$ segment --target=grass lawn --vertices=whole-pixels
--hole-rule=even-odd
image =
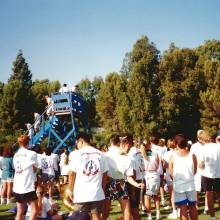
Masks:
[[[15,206],[13,205],[0,205],[0,220],[13,220],[14,218],[14,214],[6,211]],[[117,220],[120,216],[121,218],[122,214],[118,205],[118,201],[117,203],[116,201],[112,203],[111,214],[110,212],[109,220]],[[204,206],[204,197],[201,196],[200,199],[200,207],[198,211],[199,213],[199,220],[208,220],[210,219],[209,215],[205,215],[203,214]],[[161,209],[161,219],[168,219],[167,217],[171,210],[166,210],[162,208]],[[63,206],[62,201],[58,201],[60,207],[59,211],[67,211],[66,207]],[[220,219],[220,212],[216,211],[216,215],[217,219]],[[146,214],[141,214],[141,218],[142,220],[146,219]],[[153,219],[155,219],[155,212],[153,209],[152,217],[153,215]],[[217,210],[217,207],[216,208]]]

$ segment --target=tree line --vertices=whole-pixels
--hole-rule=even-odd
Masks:
[[[82,79],[78,84],[80,93],[85,99],[88,115],[88,119],[90,127],[95,127],[102,128],[102,135],[107,137],[116,132],[122,133],[130,132],[137,138],[145,138],[152,134],[157,134],[167,138],[172,136],[177,133],[183,133],[193,139],[197,130],[202,128],[208,130],[214,135],[220,127],[220,41],[216,40],[210,40],[206,41],[201,45],[193,49],[176,47],[174,43],[170,44],[169,49],[161,53],[157,48],[155,44],[149,40],[147,36],[143,36],[135,42],[131,51],[126,54],[119,72],[108,73],[105,78],[100,77],[96,77],[92,80],[86,79]],[[46,104],[44,96],[49,95],[60,88],[60,81],[38,80],[32,81],[32,74],[24,57],[20,50],[13,65],[12,73],[6,84],[0,83],[0,130],[4,137],[1,137],[0,141],[8,135],[15,134],[15,131],[25,128],[25,123],[29,122],[33,122],[33,112],[35,111],[40,113],[44,111]]]

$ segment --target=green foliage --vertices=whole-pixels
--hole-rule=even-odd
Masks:
[[[205,43],[197,48],[196,50],[200,56],[201,55],[204,56],[213,61],[220,61],[220,41],[218,40],[207,40],[209,41],[205,41]]]
[[[4,86],[1,104],[0,118],[2,119],[1,126],[3,128],[9,129],[14,128],[12,129],[24,128],[27,122],[31,121],[31,117],[33,112],[33,97],[31,89],[32,83],[31,79],[32,75],[25,60],[21,51],[20,50],[13,65],[13,72],[7,84]]]
[[[78,83],[79,88],[79,92],[83,97],[85,101],[87,115],[88,119],[89,127],[96,127],[97,125],[98,119],[96,111],[96,98],[97,94],[99,91],[103,82],[102,78],[100,77],[101,78],[96,78],[92,81],[88,80],[90,79],[85,79],[81,80],[79,84]]]
[[[46,95],[50,96],[51,94],[51,93],[59,91],[60,85],[59,81],[53,81],[51,82],[47,79],[43,79],[45,80],[38,80],[34,81],[31,89],[34,97],[34,108],[35,112],[42,113],[45,109],[46,105],[47,105],[45,97]]]
[[[100,117],[100,122],[103,127],[107,130],[113,132],[120,132],[119,121],[119,120],[116,107],[119,105],[121,93],[124,91],[125,84],[123,81],[122,77],[117,73],[111,73],[106,76],[105,81],[101,86],[100,90],[97,96],[96,104],[96,108],[98,113]]]
[[[160,133],[166,136],[172,136],[177,133],[181,132],[191,137],[193,136],[200,125],[199,121],[200,119],[199,105],[200,103],[199,93],[204,87],[204,78],[202,74],[197,67],[197,62],[199,57],[196,55],[195,51],[188,49],[180,49],[173,47],[172,50],[166,51],[162,57],[160,64],[160,82],[161,80],[160,93],[161,98],[160,103],[160,122],[159,120]]]
[[[220,91],[220,62],[218,61],[207,61],[205,64],[204,70],[206,83],[207,83],[207,87],[205,91],[201,92],[201,95],[200,93],[202,103],[201,108],[201,124],[204,129],[208,130],[211,134],[215,135],[218,129],[219,131],[220,129],[220,120],[219,122],[220,116],[220,95],[219,97]]]
[[[127,86],[127,93],[126,91],[127,99],[125,101],[127,105],[127,113],[129,118],[130,119],[126,121],[131,125],[127,125],[132,133],[137,137],[146,137],[156,130],[156,117],[158,110],[158,84],[157,80],[158,78],[159,51],[158,51],[153,43],[150,43],[147,37],[143,37],[134,44],[133,49],[127,56],[127,70],[129,70]]]

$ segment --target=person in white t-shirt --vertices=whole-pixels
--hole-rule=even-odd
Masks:
[[[54,166],[55,176],[55,180],[56,186],[58,190],[59,194],[61,190],[61,189],[59,177],[60,175],[59,162],[60,158],[59,158],[58,154],[52,152],[51,155],[54,161]]]
[[[36,190],[36,192],[38,200],[38,215],[37,220],[61,220],[62,218],[62,216],[58,215],[56,209],[57,209],[57,205],[56,203],[52,204],[51,203],[49,199],[45,196],[45,190],[42,186],[38,186]],[[30,220],[30,206],[28,206],[28,209],[26,215],[25,220]]]
[[[167,144],[167,146],[169,150],[165,152],[163,159],[163,166],[166,170],[166,182],[168,189],[170,197],[170,204],[173,210],[173,212],[169,214],[168,218],[171,219],[177,219],[178,217],[178,215],[174,200],[173,183],[172,179],[170,175],[169,169],[169,165],[170,159],[171,159],[173,154],[176,150],[176,147],[174,141],[172,139],[168,139]]]
[[[59,90],[60,94],[61,93],[69,92],[69,90],[66,83],[63,84],[63,85]]]
[[[54,110],[53,109],[53,102],[52,98],[46,95],[45,98],[47,103],[47,107],[45,108],[47,108],[46,113],[48,116],[49,117],[53,114]]]
[[[133,163],[131,158],[128,155],[129,150],[133,145],[133,139],[131,135],[127,134],[119,140],[117,135],[112,140],[112,145],[113,146],[109,147],[109,151],[105,154],[109,169],[108,174],[108,181],[106,189],[106,193],[105,208],[103,212],[103,219],[107,219],[110,211],[111,201],[118,200],[120,204],[123,215],[124,220],[129,220],[132,216],[129,199],[129,193],[127,187],[128,181],[132,185],[138,188],[143,188],[144,185],[135,181],[134,163]],[[133,216],[134,219],[138,219],[138,213],[136,213],[136,216]]]
[[[39,130],[41,123],[41,115],[39,113],[35,112],[34,113],[34,119],[35,123],[34,121],[34,128],[36,134]]]
[[[108,167],[103,153],[90,145],[90,139],[88,135],[84,133],[79,133],[76,139],[76,142],[78,150],[74,151],[71,155],[69,169],[69,181],[70,197],[74,203],[74,210],[85,211],[91,213],[92,218],[97,220],[101,219],[101,215],[103,202],[105,198],[104,190],[105,188]]]
[[[201,153],[199,161],[199,166],[202,170],[201,175],[202,173],[201,185],[202,183],[202,191],[205,191],[207,197],[208,207],[210,214],[212,220],[215,220],[215,213],[213,201],[213,192],[216,192],[218,197],[218,201],[220,201],[220,165],[219,167],[220,161],[220,145],[216,143],[212,143],[211,141],[211,137],[208,132],[203,130],[200,134],[201,138],[201,139],[204,144],[201,150]]]
[[[68,182],[69,166],[69,155],[68,148],[66,147],[64,147],[63,152],[60,157],[60,162],[59,164],[61,172],[61,176],[63,176],[63,185],[67,184]]]
[[[197,166],[197,160],[195,155],[190,153],[187,149],[187,140],[185,136],[181,134],[177,134],[174,139],[174,142],[177,148],[177,151],[173,153],[169,164],[169,168],[170,174],[173,179],[174,200],[176,205],[180,208],[180,218],[183,220],[188,220],[188,207],[191,220],[198,220],[198,215],[196,207],[196,195],[194,179],[194,175],[196,174]]]
[[[70,89],[70,91],[74,93],[78,93],[79,91],[79,86],[76,84],[74,84]]]
[[[41,157],[41,161],[42,179],[42,183],[44,187],[48,188],[49,198],[51,201],[52,199],[52,188],[55,177],[55,170],[57,166],[56,162],[51,154],[52,152],[52,148],[48,148],[50,147],[46,148],[44,153],[43,153]]]
[[[142,154],[139,148],[140,148],[140,144],[136,141],[135,143],[134,141],[134,146],[130,148],[129,153],[128,151],[128,156],[131,158],[134,165],[135,178],[136,182],[145,184],[144,183],[144,159]],[[143,197],[143,190],[132,185],[128,183],[128,192],[130,201],[132,216],[134,220],[136,219],[138,220],[140,219],[139,212],[139,207],[141,200]]]
[[[145,197],[144,197],[146,209],[148,217],[148,220],[152,220],[151,211],[151,196],[154,200],[154,201],[156,209],[156,219],[160,219],[160,199],[158,195],[160,188],[160,174],[159,169],[160,163],[160,159],[157,153],[151,149],[152,145],[152,144],[148,142],[149,143],[143,144],[141,145],[140,149],[142,154],[144,158],[144,164],[145,176],[146,188]]]
[[[198,130],[197,133],[197,139],[198,141],[196,143],[192,144],[191,149],[190,147],[190,152],[196,156],[198,162],[200,159],[201,152],[202,150],[203,144],[201,140],[201,135],[200,137],[202,130]],[[197,194],[197,208],[198,206],[198,192],[201,192],[201,175],[202,171],[199,167],[199,163],[197,163],[197,173],[196,173],[194,178],[195,180],[195,187]]]
[[[15,171],[13,188],[14,196],[16,201],[17,207],[17,212],[15,220],[23,220],[24,213],[26,202],[30,205],[31,214],[30,212],[30,220],[35,220],[37,215],[37,198],[35,190],[36,173],[37,165],[37,154],[34,152],[27,149],[29,142],[29,136],[25,135],[23,135],[18,138],[18,142],[20,147],[16,153],[15,154],[13,159],[13,163]]]
[[[163,166],[162,162],[164,154],[166,150],[163,143],[163,146],[159,146],[159,140],[157,136],[151,136],[150,139],[151,146],[151,150],[156,153],[159,157],[159,167],[158,171],[160,175],[160,187],[161,203],[164,207],[166,202],[166,200],[165,202],[164,191],[164,179]]]

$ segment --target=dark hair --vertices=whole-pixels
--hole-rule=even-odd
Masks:
[[[157,136],[151,136],[149,139],[151,143],[155,144],[156,146],[158,144],[159,140]]]
[[[76,138],[76,140],[83,139],[85,142],[90,143],[90,136],[87,134],[82,132],[78,134]]]
[[[116,134],[114,136],[113,134],[110,140],[113,145],[118,146],[120,143],[120,136]]]
[[[123,144],[127,144],[134,145],[133,138],[133,136],[129,133],[125,134],[121,139],[121,143]]]
[[[178,147],[182,149],[186,148],[188,144],[187,141],[188,141],[186,137],[182,134],[177,134],[174,139],[174,142]]]
[[[52,152],[52,148],[48,147],[45,149],[45,154],[48,156],[50,156]]]
[[[0,147],[0,156],[4,155],[3,154],[3,147]]]
[[[11,147],[7,146],[5,148],[4,146],[3,153],[3,157],[13,157],[13,151]]]
[[[67,87],[67,84],[65,83],[62,85],[65,87]]]

